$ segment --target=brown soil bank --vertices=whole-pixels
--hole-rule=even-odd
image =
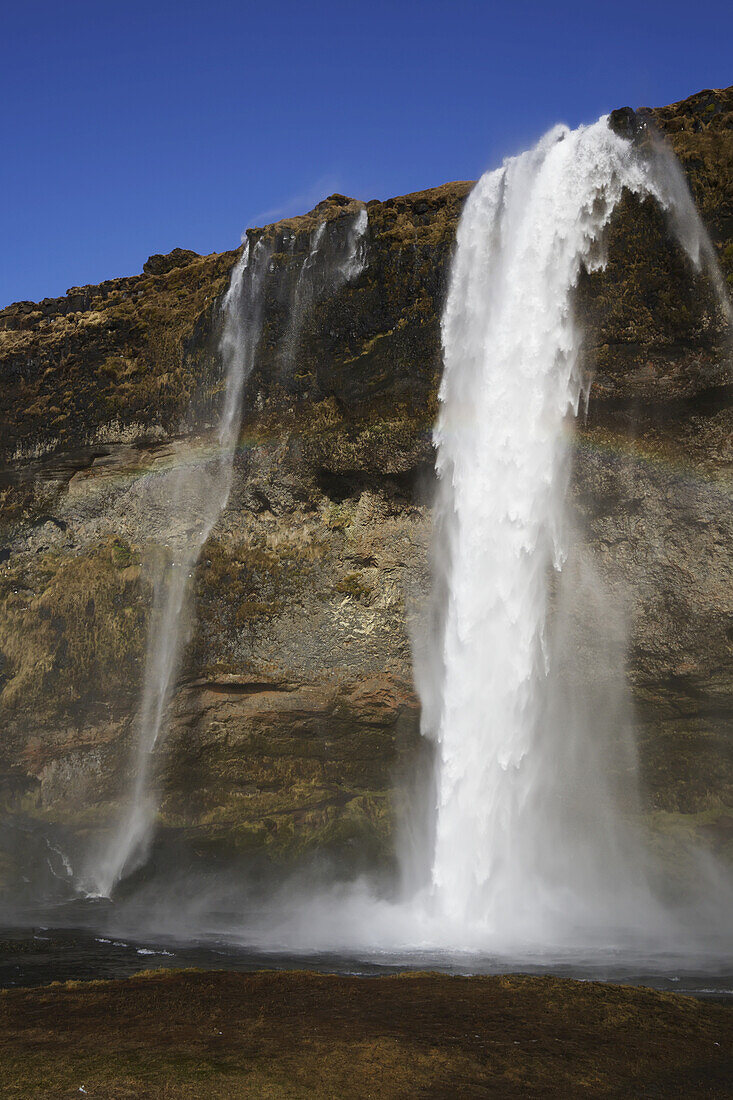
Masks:
[[[91,1098],[173,1098],[364,1097],[725,1097],[733,1095],[733,1010],[651,990],[549,978],[511,976],[466,978],[424,974],[368,979],[298,972],[245,974],[185,972],[146,972],[126,981],[70,983],[31,990],[5,990],[0,996],[0,1088],[3,1097],[56,1098],[86,1095]]]

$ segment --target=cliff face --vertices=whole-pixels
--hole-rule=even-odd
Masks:
[[[299,279],[318,224],[325,223],[320,247],[326,256],[352,222],[359,204],[335,195],[307,215],[248,233],[253,242],[266,235],[274,250],[266,287],[263,337],[250,383],[232,496],[198,563],[193,626],[167,737],[157,754],[162,844],[180,844],[200,854],[234,850],[286,859],[313,848],[333,850],[356,865],[388,854],[396,822],[389,791],[416,767],[421,752],[408,637],[427,589],[432,465],[431,433],[441,367],[439,321],[456,227],[469,182],[367,205],[366,268],[334,293],[317,287],[304,296]],[[196,450],[221,390],[220,301],[238,251],[204,258],[178,249],[171,257],[150,257],[145,274],[70,291],[65,298],[13,305],[0,313],[2,535],[0,542],[0,791],[7,876],[28,848],[58,837],[71,852],[110,819],[126,786],[155,560],[155,489],[161,473]],[[588,414],[576,431],[572,497],[576,520],[572,576],[580,579],[570,602],[578,691],[603,674],[593,636],[608,631],[607,608],[627,621],[645,806],[663,831],[698,831],[725,847],[733,805],[731,742],[733,634],[730,341],[710,286],[691,270],[653,205],[627,199],[610,226],[607,270],[580,279],[576,307],[585,324],[587,369],[593,376]],[[677,151],[728,278],[733,278],[733,90],[704,93],[651,114]]]

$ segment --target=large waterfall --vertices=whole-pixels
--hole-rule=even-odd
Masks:
[[[570,708],[557,681],[550,622],[552,575],[562,570],[566,555],[566,419],[577,412],[584,383],[579,370],[580,330],[573,316],[572,297],[580,272],[604,265],[603,233],[624,190],[655,199],[668,214],[671,227],[695,267],[707,266],[717,281],[713,251],[674,157],[649,137],[643,147],[619,137],[603,119],[573,132],[558,125],[532,149],[484,176],[469,196],[460,223],[448,297],[442,321],[444,371],[434,436],[439,484],[434,541],[435,596],[434,629],[420,683],[425,732],[437,741],[437,806],[429,893],[434,913],[450,927],[479,927],[502,940],[545,940],[588,925],[609,927],[627,905],[631,921],[645,890],[643,868],[636,858],[604,770],[587,766],[596,730],[589,725],[578,744],[569,723]]]
[[[157,541],[158,561],[140,705],[136,719],[136,740],[131,769],[132,781],[126,808],[105,845],[93,853],[80,879],[79,888],[90,895],[109,896],[119,880],[144,864],[148,855],[158,804],[150,784],[154,750],[165,733],[166,718],[189,626],[188,601],[191,580],[200,554],[227,502],[232,484],[235,451],[241,426],[245,386],[254,366],[264,321],[266,284],[275,272],[272,260],[275,243],[282,247],[284,235],[294,247],[296,235],[285,231],[260,238],[252,248],[248,240],[234,269],[222,306],[223,326],[220,344],[224,381],[218,424],[213,437],[203,447],[193,448],[184,460],[163,475],[149,475],[147,494],[150,511],[157,512],[157,526],[161,533]],[[321,255],[327,222],[320,222],[313,232],[289,302],[289,315],[294,319],[283,340],[293,356],[305,311],[317,298],[356,277],[365,265],[366,210],[360,207]]]
[[[252,947],[302,951],[355,950],[433,959],[466,952],[486,966],[496,959],[643,958],[696,949],[719,920],[705,918],[697,899],[669,906],[659,890],[655,864],[639,826],[632,716],[625,674],[626,624],[578,547],[566,502],[570,471],[569,438],[588,383],[581,375],[581,329],[572,311],[580,273],[604,267],[606,230],[624,192],[658,203],[692,268],[717,289],[719,308],[731,318],[716,258],[675,157],[650,130],[634,142],[617,135],[604,119],[575,131],[558,125],[530,150],[484,176],[470,194],[461,216],[442,326],[444,369],[434,436],[438,482],[432,537],[433,593],[414,635],[414,666],[424,733],[435,745],[435,772],[411,793],[400,848],[403,876],[396,894],[386,897],[364,880],[320,888],[295,878],[234,925],[237,937]]]

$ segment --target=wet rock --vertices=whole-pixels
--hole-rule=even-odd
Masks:
[[[628,139],[633,139],[638,132],[641,126],[641,122],[636,113],[631,107],[624,107],[611,112],[609,116],[609,125],[612,130],[621,136]]]

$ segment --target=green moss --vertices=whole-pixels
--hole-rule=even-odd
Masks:
[[[109,540],[77,555],[46,553],[38,561],[17,565],[6,572],[0,585],[0,647],[11,669],[1,695],[3,705],[11,709],[32,710],[38,718],[63,711],[86,697],[112,700],[136,682],[144,644],[146,610],[135,553],[119,540]]]
[[[334,586],[334,591],[360,601],[369,597],[372,591],[372,587],[364,581],[360,573],[350,573],[338,581]]]
[[[323,551],[321,545],[301,541],[295,531],[291,539],[284,539],[275,547],[266,546],[264,542],[215,536],[205,545],[200,561],[196,581],[198,633],[189,657],[200,668],[210,668],[211,654],[226,651],[228,644],[243,633],[251,635],[274,619],[299,598],[299,594],[310,584]]]
[[[116,568],[123,569],[134,563],[139,563],[139,555],[133,552],[129,545],[123,540],[117,538],[112,541],[111,547],[111,551],[113,562]]]
[[[325,517],[326,526],[331,530],[342,531],[351,526],[352,522],[352,510],[348,503],[332,503],[328,505]]]

